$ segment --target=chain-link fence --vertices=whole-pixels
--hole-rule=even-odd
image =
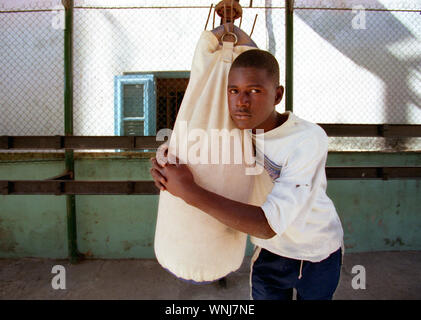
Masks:
[[[349,1],[296,1],[294,11],[294,113],[311,121],[320,123],[399,124],[421,124],[421,119],[421,1],[367,1],[363,2]],[[335,150],[394,150],[421,149],[421,138],[400,139],[366,138],[331,138],[330,149]]]
[[[115,125],[116,117],[115,112],[119,97],[115,96],[116,76],[121,76],[117,81],[124,81],[124,75],[133,78],[132,86],[137,83],[134,76],[138,75],[138,83],[142,82],[142,75],[154,75],[155,86],[160,79],[187,79],[196,43],[204,29],[209,11],[210,1],[194,1],[199,6],[191,6],[192,2],[178,1],[178,5],[189,4],[189,7],[177,7],[177,1],[171,1],[171,7],[159,7],[113,8],[80,6],[76,8],[74,17],[75,33],[74,45],[75,69],[74,83],[75,87],[74,113],[75,117],[75,135],[113,135],[117,133],[119,124]],[[283,9],[268,7],[244,8],[242,28],[250,33],[256,13],[258,17],[253,33],[253,38],[260,48],[270,49],[276,55],[282,64],[284,54],[283,45],[284,40]],[[167,111],[165,87],[156,85],[157,117],[159,121],[163,113],[175,111],[177,104]],[[181,94],[187,82],[180,80],[178,85],[167,81],[168,86],[174,85],[174,96],[179,92]],[[213,16],[208,23],[207,30],[212,30]],[[215,18],[215,27],[220,26],[220,18]]]
[[[64,135],[64,68],[64,39],[63,26],[58,22],[63,21],[64,10],[59,1],[19,1],[1,0],[0,6],[0,135],[31,136]],[[1,150],[2,153],[31,152],[58,152],[55,150]]]
[[[188,81],[190,67],[196,43],[204,29],[212,1],[206,0],[135,0],[81,1],[75,0],[73,16],[73,119],[74,135],[153,135],[157,129],[172,125]],[[420,1],[366,1],[362,7],[355,1],[326,1],[304,1],[294,1],[294,112],[305,119],[320,123],[388,123],[421,124],[421,30]],[[64,79],[63,8],[60,1],[16,1],[0,0],[0,135],[64,135]],[[281,83],[285,77],[285,2],[272,0],[239,1],[243,8],[242,29],[250,34],[256,14],[258,14],[252,37],[258,47],[274,54],[281,67]],[[346,138],[331,138],[330,150],[421,150],[420,139]],[[207,25],[207,31],[220,25],[220,18],[216,17],[213,23],[213,12]],[[277,108],[281,113],[285,108],[283,101]]]
[[[0,103],[1,107],[0,118],[0,135],[59,135],[64,133],[63,94],[64,79],[63,68],[63,33],[51,27],[52,12],[48,10],[42,11],[21,11],[0,12]]]

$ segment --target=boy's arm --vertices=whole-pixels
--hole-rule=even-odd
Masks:
[[[193,176],[187,166],[183,164],[159,166],[155,159],[152,159],[153,168],[151,170],[152,177],[154,178],[156,186],[162,190],[166,190],[175,196],[182,198],[185,202],[207,213],[229,227],[256,237],[266,239],[272,238],[275,234],[269,225],[263,211],[260,207],[250,205],[229,199],[204,189],[195,183]]]

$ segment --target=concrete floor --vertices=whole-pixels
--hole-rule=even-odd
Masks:
[[[249,269],[250,257],[246,257],[240,270],[226,277],[226,287],[218,282],[205,285],[194,285],[179,280],[161,268],[155,260],[86,260],[74,265],[69,264],[67,260],[58,260],[27,258],[19,259],[0,259],[0,299],[171,299],[204,300],[211,299],[224,300],[249,299]],[[421,251],[346,253],[339,286],[333,298],[339,300],[394,299],[421,299]],[[66,290],[53,289],[51,283],[55,275],[51,272],[54,265],[64,265],[66,272]],[[352,273],[352,268],[356,265],[364,266],[366,273],[366,290],[360,289],[356,290],[352,288],[352,279],[357,275]]]

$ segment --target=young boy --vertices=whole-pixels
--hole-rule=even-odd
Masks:
[[[196,184],[192,174],[185,164],[166,164],[163,168],[153,159],[151,172],[157,187],[183,199],[187,203],[200,209],[230,227],[250,235],[257,246],[252,260],[251,281],[252,299],[292,299],[294,287],[297,291],[297,299],[331,299],[339,282],[343,233],[342,227],[334,206],[326,193],[325,163],[327,158],[328,140],[326,133],[317,125],[301,119],[291,112],[279,113],[274,108],[281,101],[283,94],[283,87],[279,85],[279,67],[275,58],[268,52],[257,49],[243,52],[233,62],[228,77],[228,101],[230,116],[239,129],[252,129],[254,138],[264,138],[264,150],[255,150],[264,153],[264,166],[273,181],[273,187],[262,206],[255,206],[231,200],[202,188]],[[257,129],[264,129],[264,134],[255,134]]]

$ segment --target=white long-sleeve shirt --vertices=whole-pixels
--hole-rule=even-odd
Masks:
[[[264,139],[264,166],[272,181],[272,189],[261,206],[269,224],[277,234],[269,240],[250,237],[253,243],[274,253],[285,257],[316,262],[323,260],[343,245],[343,231],[340,220],[333,203],[326,193],[327,179],[326,181],[325,167],[328,151],[328,137],[321,127],[298,117],[291,112],[287,111],[288,119],[280,126],[265,133],[252,136],[257,142],[257,158],[259,158],[259,139]],[[259,183],[266,183],[257,181],[256,189],[260,187]]]

